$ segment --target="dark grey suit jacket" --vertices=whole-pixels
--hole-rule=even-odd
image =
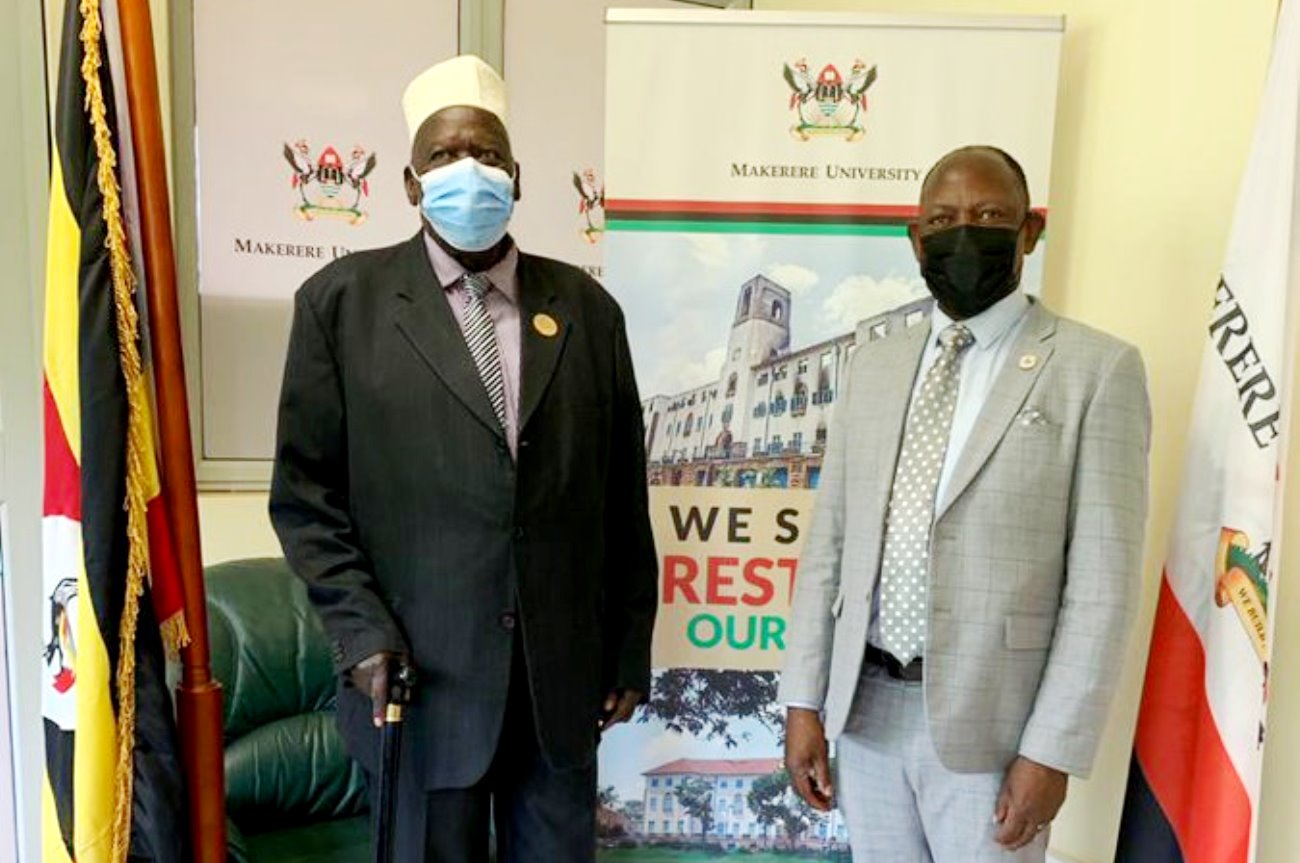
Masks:
[[[510,681],[514,615],[521,627],[541,750],[555,769],[588,765],[594,756],[596,721],[604,693],[616,687],[648,691],[651,635],[656,606],[656,559],[648,514],[641,411],[620,308],[597,283],[572,266],[525,254],[519,260],[522,349],[518,458],[514,462],[465,343],[418,235],[398,246],[348,255],[324,268],[298,291],[282,391],[270,513],[290,565],[305,582],[333,644],[335,667],[340,674],[377,651],[409,651],[421,677],[406,724],[403,756],[429,789],[468,787],[484,775],[497,745]],[[339,693],[339,721],[352,755],[373,770],[379,749],[367,698],[344,684]],[[558,321],[559,333],[545,337],[532,322],[539,313]]]

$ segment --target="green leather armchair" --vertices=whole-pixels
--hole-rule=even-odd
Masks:
[[[249,559],[212,566],[205,571],[214,677],[224,686],[225,765],[231,863],[294,863],[298,861],[359,863],[370,858],[368,796],[362,770],[348,758],[334,721],[335,684],[326,636],[308,601],[305,588],[281,559]]]

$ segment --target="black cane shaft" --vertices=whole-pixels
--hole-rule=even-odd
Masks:
[[[379,767],[375,840],[374,847],[376,863],[394,863],[394,853],[393,849],[396,825],[396,798],[399,773],[403,711],[404,704],[409,703],[415,676],[409,665],[402,663],[395,671],[381,731],[381,747]]]

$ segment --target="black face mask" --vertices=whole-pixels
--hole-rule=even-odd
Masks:
[[[965,319],[977,315],[1014,291],[1019,281],[1019,274],[1016,270],[1019,229],[966,225],[961,225],[921,237],[921,244],[924,260],[921,270],[930,291],[942,309],[956,319]]]

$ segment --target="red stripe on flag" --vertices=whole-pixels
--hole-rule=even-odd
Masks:
[[[915,218],[920,209],[915,205],[847,204],[733,201],[699,201],[644,199],[607,199],[606,212],[663,213],[690,215],[763,215],[869,217],[898,219],[903,220]],[[1032,209],[1045,217],[1048,209],[1040,207]]]
[[[1227,753],[1208,702],[1205,684],[1206,655],[1198,633],[1174,595],[1165,573],[1162,580],[1135,743],[1136,753],[1151,789],[1175,833],[1186,863],[1247,863],[1251,825],[1251,800]]]
[[[43,516],[63,516],[76,521],[81,521],[81,496],[80,469],[69,443],[57,405],[47,381],[44,385],[45,479]]]
[[[158,493],[147,504],[147,515],[150,562],[150,583],[152,599],[156,615],[160,624],[183,612],[184,606],[178,559],[162,495]]]

